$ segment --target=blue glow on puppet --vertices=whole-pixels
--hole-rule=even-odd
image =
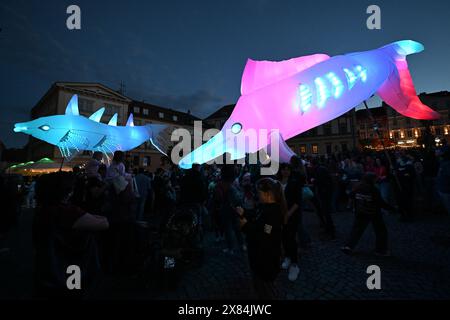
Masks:
[[[367,70],[362,68],[359,64],[358,66],[355,67],[357,68],[355,68],[358,74],[358,76],[361,80],[362,82],[366,82],[367,78]]]
[[[328,80],[330,81],[333,87],[333,95],[335,99],[339,98],[342,94],[344,90],[344,86],[340,79],[337,77],[335,73],[331,72],[327,74],[327,75]]]
[[[300,102],[301,108],[304,113],[306,111],[311,107],[312,103],[312,94],[310,88],[309,90],[309,86],[303,84],[299,86],[300,98]]]
[[[348,86],[349,90],[352,89],[355,84],[356,80],[358,79],[353,72],[346,68],[343,69],[346,75],[347,81]]]
[[[325,82],[321,77],[317,77],[314,81],[315,85],[316,85],[317,99],[317,106],[319,107],[323,107],[330,95],[330,93]]]
[[[132,113],[130,114],[126,126],[117,126],[118,115],[114,114],[108,124],[101,123],[100,121],[106,108],[101,108],[88,118],[79,115],[78,104],[78,98],[75,94],[69,102],[64,115],[57,115],[39,118],[28,122],[15,124],[14,131],[28,134],[36,138],[58,147],[62,155],[69,160],[81,152],[86,150],[91,151],[99,151],[107,155],[111,154],[118,150],[127,151],[136,147],[149,140],[160,152],[164,153],[161,148],[155,143],[164,144],[163,131],[169,126],[158,124],[152,124],[141,126],[134,126]]]

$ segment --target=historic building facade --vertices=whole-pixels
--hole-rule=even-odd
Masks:
[[[428,127],[435,139],[437,145],[441,145],[445,139],[445,141],[450,142],[450,92],[446,91],[440,91],[442,92],[428,93],[423,93],[419,95],[421,101],[435,110],[440,113],[441,117],[439,120],[429,121],[416,120],[402,116],[393,109],[383,103],[383,107],[387,109],[389,136],[397,147],[421,147],[423,142],[422,139]]]

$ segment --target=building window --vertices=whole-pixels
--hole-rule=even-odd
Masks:
[[[406,125],[410,125],[411,123],[411,119],[410,118],[406,118]]]
[[[300,146],[300,153],[305,154],[307,151],[306,146],[307,145],[303,144],[301,145]]]
[[[133,113],[138,114],[140,113],[140,108],[138,107],[134,107],[133,109]]]
[[[143,159],[143,166],[146,167],[150,165],[151,163],[151,157],[147,156],[146,155]]]
[[[347,144],[348,143],[341,143],[341,146],[342,152],[347,152],[348,151]]]
[[[139,156],[133,156],[133,165],[137,167],[139,166]]]
[[[347,134],[348,132],[348,130],[347,123],[341,123],[343,122],[339,123],[339,133],[342,134]],[[363,130],[366,128],[360,128]],[[365,127],[363,124],[362,127]]]
[[[397,131],[394,132],[394,137],[395,139],[399,139],[400,135],[399,137],[399,132]]]
[[[144,108],[143,111],[143,115],[148,116],[149,114],[149,110],[146,108]]]
[[[174,120],[172,121],[177,121],[178,119],[179,118],[175,115],[173,115],[172,119]]]
[[[436,127],[435,130],[435,135],[440,136],[441,134],[441,128],[440,127]]]
[[[331,123],[328,123],[324,125],[324,133],[326,136],[330,136],[332,133]]]
[[[318,154],[318,145],[316,144],[312,144],[312,153],[314,154]]]
[[[162,118],[160,119],[164,118],[164,113],[163,112],[159,112],[158,114],[159,118]]]
[[[412,138],[413,134],[412,135],[412,130],[407,130],[407,136],[408,138]]]
[[[318,127],[313,127],[315,128],[311,129],[311,135],[313,136],[317,136],[318,131],[317,128]]]
[[[331,154],[332,152],[332,145],[331,144],[327,144],[326,146],[326,150],[327,154]]]
[[[394,117],[393,120],[393,125],[396,126],[398,125],[398,122],[396,117]]]
[[[94,112],[94,101],[92,100],[87,99],[83,98],[78,98],[79,111],[86,112]]]

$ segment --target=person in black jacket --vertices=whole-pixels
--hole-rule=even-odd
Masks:
[[[277,293],[274,285],[274,281],[280,270],[282,226],[287,210],[282,188],[279,182],[270,178],[263,178],[257,182],[257,187],[260,204],[256,217],[252,220],[246,216],[243,208],[237,206],[236,211],[239,215],[243,232],[247,235],[249,264],[253,275],[253,281],[254,287],[259,299],[277,299]]]
[[[297,236],[299,229],[303,233],[299,235],[305,237],[305,232],[303,228],[302,217],[302,191],[306,178],[297,167],[299,166],[292,166],[292,171],[290,165],[283,162],[280,166],[279,180],[283,188],[287,206],[287,212],[283,227],[282,239],[284,252],[284,258],[281,269],[288,270],[288,279],[291,281],[296,281],[300,271],[298,265],[299,258]]]
[[[376,254],[384,256],[388,256],[388,235],[386,227],[382,217],[381,209],[393,209],[391,206],[384,202],[379,191],[375,186],[376,176],[374,173],[368,172],[363,178],[361,183],[357,186],[356,186],[351,195],[353,197],[355,205],[355,218],[348,242],[346,246],[341,248],[343,252],[348,254],[352,252],[368,225],[370,223],[372,223],[376,237]]]

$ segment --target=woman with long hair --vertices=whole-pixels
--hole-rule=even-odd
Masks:
[[[283,222],[287,213],[287,208],[281,183],[271,178],[263,178],[257,182],[257,189],[259,201],[259,205],[256,216],[252,219],[246,215],[245,210],[241,207],[237,207],[236,210],[240,217],[240,223],[243,231],[247,237],[249,262],[253,277],[253,281],[254,287],[259,299],[277,299],[277,292],[274,285],[274,281],[279,272],[280,268],[282,229]]]

